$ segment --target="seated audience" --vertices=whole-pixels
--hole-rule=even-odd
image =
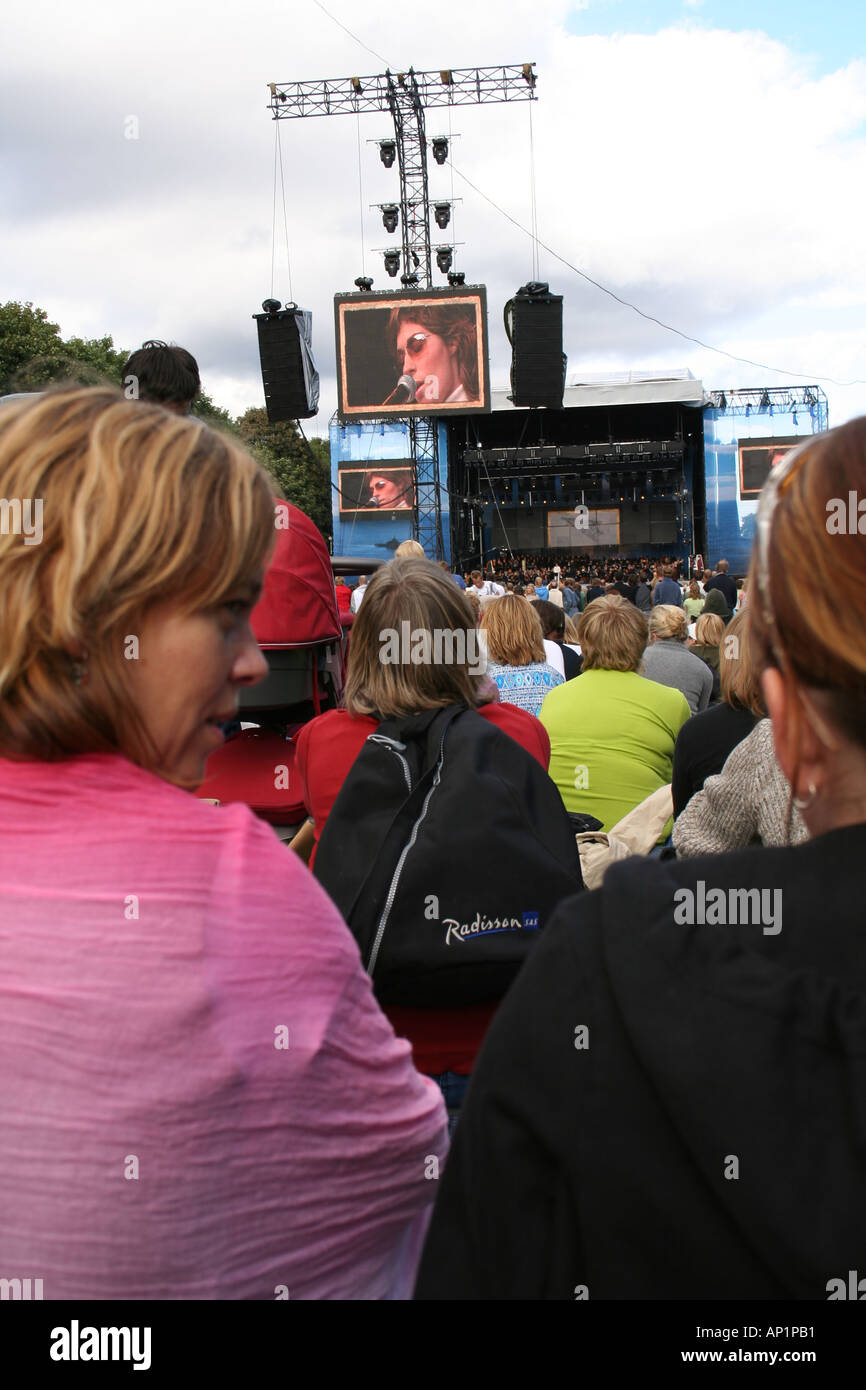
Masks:
[[[861,887],[866,845],[866,551],[858,534],[830,535],[822,523],[829,504],[861,489],[866,469],[866,419],[806,439],[771,472],[760,499],[749,608],[750,636],[782,768],[811,837],[803,843],[666,862],[632,859],[608,869],[602,888],[565,901],[501,1007],[485,1043],[439,1191],[416,1288],[416,1299],[575,1300],[822,1301],[848,1297],[849,1272],[862,1273],[866,1215],[862,1105],[866,963]]]
[[[654,607],[649,619],[649,645],[644,654],[644,673],[648,678],[681,691],[686,699],[692,714],[707,708],[713,691],[713,677],[708,665],[690,652],[685,645],[688,634],[688,621],[683,608],[663,604]]]
[[[690,714],[684,695],[638,674],[646,642],[647,622],[634,606],[616,594],[589,603],[577,626],[583,659],[582,675],[548,694],[540,716],[551,740],[550,772],[568,811],[588,813],[598,818],[606,831],[654,791],[670,782],[676,736]],[[669,826],[660,839],[667,838]]]
[[[102,389],[50,392],[0,409],[0,493],[44,499],[44,543],[27,547],[16,534],[0,534],[0,939],[0,1042],[5,1069],[0,1114],[0,1212],[4,1275],[39,1273],[47,1300],[273,1299],[281,1287],[294,1299],[375,1299],[407,1296],[433,1185],[424,1181],[424,1154],[444,1154],[446,1130],[441,1094],[412,1067],[410,1050],[381,1013],[346,925],[304,867],[244,805],[217,808],[191,796],[244,688],[260,682],[268,668],[249,625],[274,539],[274,493],[266,472],[227,437],[179,414]]]
[[[560,665],[566,681],[580,674],[582,662],[580,656],[570,647],[565,645],[565,636],[566,616],[564,610],[549,601],[535,600],[532,605],[538,613],[542,623],[545,649],[549,660],[559,671]]]
[[[482,616],[482,631],[486,633],[489,675],[498,687],[501,701],[515,705],[533,715],[538,716],[547,693],[564,682],[564,675],[546,660],[541,621],[531,602],[519,595],[506,595],[489,603]]]
[[[702,788],[707,778],[720,772],[730,752],[751,733],[757,720],[765,714],[758,673],[754,668],[746,632],[746,616],[735,617],[725,631],[720,650],[720,703],[694,716],[680,729],[674,753],[672,787],[675,817],[679,816],[692,796]]]

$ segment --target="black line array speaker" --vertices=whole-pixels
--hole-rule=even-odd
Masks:
[[[562,408],[567,360],[562,349],[562,331],[563,297],[550,293],[548,284],[534,282],[520,288],[505,307],[505,327],[512,347],[511,398],[515,406]]]
[[[291,303],[281,310],[278,300],[266,300],[263,306],[266,312],[252,316],[257,321],[259,352],[268,420],[272,423],[309,418],[318,413],[319,380],[311,350],[312,329],[311,324],[312,315]]]

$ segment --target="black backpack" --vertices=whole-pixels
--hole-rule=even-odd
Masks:
[[[333,805],[317,849],[314,872],[352,929],[380,1003],[416,1007],[459,1007],[501,999],[560,899],[583,888],[576,839],[558,790],[540,764],[518,743],[462,703],[404,718],[383,720],[365,742]]]

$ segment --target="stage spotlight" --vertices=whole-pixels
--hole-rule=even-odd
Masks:
[[[406,288],[416,287],[419,283],[419,275],[413,271],[409,273],[401,276],[401,282]]]
[[[440,165],[444,164],[448,156],[448,140],[444,137],[435,137],[432,142],[432,151],[435,161]]]
[[[452,70],[440,70],[440,80],[443,85],[452,85],[453,81]]]
[[[765,389],[761,394],[759,409],[762,411],[767,411],[770,407],[770,401],[768,393]]]
[[[371,277],[361,276],[354,281],[355,286],[362,292],[369,292],[372,290],[373,280]]]
[[[726,396],[723,391],[720,395],[718,408],[722,411],[726,411],[727,407],[727,400]]]
[[[389,250],[384,253],[384,262],[385,268],[389,276],[395,277],[400,269],[401,252],[396,250]]]
[[[465,272],[453,271],[449,271],[447,276],[449,284],[453,287],[462,286],[465,282]]]
[[[438,269],[444,273],[450,270],[452,263],[452,248],[446,245],[436,247],[436,261]]]
[[[396,144],[394,140],[390,139],[386,139],[379,142],[380,158],[383,164],[386,168],[390,168],[394,163],[396,156]]]
[[[442,229],[446,229],[450,221],[451,211],[451,206],[450,202],[444,201],[434,203],[434,214],[437,225]]]
[[[262,310],[268,314],[275,314],[281,309],[281,302],[275,299],[268,299],[262,302]]]
[[[392,233],[396,231],[398,225],[399,213],[399,209],[397,205],[393,204],[381,205],[383,224],[387,233]]]
[[[355,93],[363,93],[363,87],[359,77],[351,77],[351,84]]]
[[[747,402],[745,413],[746,418],[749,418],[751,414],[751,404]]]

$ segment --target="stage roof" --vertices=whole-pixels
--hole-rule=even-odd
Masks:
[[[663,371],[647,370],[605,374],[568,373],[562,408],[636,405],[675,402],[700,408],[711,402],[701,381],[695,378],[689,370],[669,370]],[[516,409],[508,398],[508,389],[491,391],[493,411]]]

